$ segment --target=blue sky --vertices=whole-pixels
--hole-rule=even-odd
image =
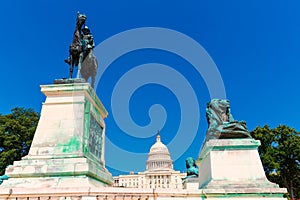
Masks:
[[[204,1],[200,0],[182,1],[111,1],[107,2],[93,1],[62,1],[54,0],[32,1],[12,0],[1,2],[0,10],[2,14],[1,30],[0,35],[2,39],[0,52],[2,76],[1,80],[0,113],[4,114],[9,113],[11,108],[18,106],[35,109],[38,113],[45,98],[40,91],[39,85],[52,84],[54,79],[68,77],[68,67],[63,61],[68,55],[68,47],[72,39],[77,11],[87,14],[87,24],[94,35],[96,46],[113,36],[128,30],[146,27],[158,27],[182,33],[202,46],[214,62],[223,81],[227,97],[231,102],[231,110],[235,119],[246,121],[249,130],[267,124],[273,127],[284,124],[300,130],[299,84],[300,64],[300,15],[299,11],[300,1],[261,1],[257,0],[247,1],[232,0],[228,1]],[[207,125],[205,117],[205,105],[211,98],[209,89],[204,79],[186,59],[166,50],[143,48],[121,55],[111,63],[102,75],[97,88],[97,93],[110,114],[106,120],[107,126],[107,138],[128,156],[121,156],[107,147],[106,154],[108,167],[113,174],[130,169],[135,172],[145,170],[146,155],[142,160],[133,160],[135,154],[147,153],[155,140],[155,130],[161,129],[162,141],[169,146],[170,153],[179,151],[178,158],[174,159],[174,167],[178,170],[185,171],[184,159],[189,156],[197,158],[204,138]],[[180,101],[172,88],[156,83],[142,85],[131,95],[127,109],[134,123],[140,127],[149,125],[149,129],[128,129],[132,133],[127,133],[116,121],[116,114],[112,114],[112,95],[116,85],[123,75],[138,66],[149,63],[159,63],[174,69],[188,80],[197,98],[197,106],[190,108],[200,112],[200,121],[195,120],[193,111],[185,116],[180,108]],[[170,145],[179,133],[186,136],[188,147]],[[181,121],[187,118],[196,126],[197,130],[194,134],[192,128],[187,127],[179,131]],[[106,50],[113,52],[127,44],[127,39],[115,46]],[[191,96],[187,93],[182,99],[185,103],[193,105]],[[149,109],[159,103],[162,107],[153,107],[153,117],[149,117]],[[126,92],[128,85],[123,83],[123,91]],[[173,80],[168,76],[162,77],[163,80]],[[116,96],[117,100],[122,101],[123,97]],[[100,62],[106,58],[97,57]],[[145,79],[145,75],[135,79]],[[174,78],[174,86],[179,79]],[[182,47],[179,40],[177,47]],[[159,121],[165,119],[165,123]]]

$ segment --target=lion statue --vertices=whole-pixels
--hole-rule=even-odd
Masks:
[[[186,160],[186,167],[187,177],[185,179],[194,177],[198,177],[199,173],[198,170],[198,166],[197,166],[195,161],[192,157],[188,157]]]
[[[251,138],[250,134],[247,129],[246,124],[244,121],[239,121],[241,122],[234,120],[234,119],[230,112],[230,104],[228,100],[214,99],[212,99],[207,105],[206,112],[206,116],[208,124],[208,129],[206,135],[206,141],[212,139],[219,139],[242,138]]]

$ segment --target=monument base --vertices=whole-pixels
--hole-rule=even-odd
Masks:
[[[213,195],[214,194],[247,194],[258,195],[281,196],[287,192],[285,188],[281,188],[276,184],[269,182],[266,177],[258,152],[258,147],[261,142],[253,139],[211,139],[205,143],[200,155],[199,182],[199,188],[203,190],[204,193]]]
[[[105,168],[98,164],[84,157],[78,158],[45,159],[36,159],[38,160],[26,159],[26,157],[19,161],[15,161],[13,166],[9,167],[6,171],[10,178],[8,180],[4,181],[1,187],[33,188],[48,187],[56,187],[60,188],[80,185],[86,187],[100,187],[106,186],[111,184],[111,177],[109,172]]]
[[[46,177],[19,179],[21,178],[11,178],[7,181],[4,182],[1,186],[1,188],[23,188],[27,189],[27,188],[40,190],[38,189],[43,188],[54,188],[52,189],[58,188],[63,189],[72,188],[81,187],[88,188],[103,187],[107,187],[107,185],[102,182],[97,181],[94,179],[88,176],[69,176],[65,177],[59,176],[61,177]]]
[[[54,80],[54,84],[66,84],[81,83],[86,83],[86,80],[82,78],[63,78],[61,79],[56,79]]]
[[[193,178],[188,178],[184,180],[183,181],[183,188],[187,190],[198,190],[199,186],[199,177],[191,177]]]
[[[73,84],[62,84],[46,85],[42,86],[42,91],[47,97],[43,105],[40,118],[28,155],[24,157],[19,161],[15,161],[13,165],[8,167],[5,173],[9,178],[2,183],[1,187],[10,188],[36,188],[47,187],[51,188],[88,187],[96,187],[109,186],[113,184],[113,180],[112,176],[105,167],[104,151],[105,133],[105,126],[104,119],[107,115],[107,112],[91,86],[87,83],[75,83]]]

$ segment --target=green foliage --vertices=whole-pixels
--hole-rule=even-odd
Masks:
[[[0,174],[3,174],[7,165],[11,165],[16,160],[20,160],[23,156],[27,155],[34,135],[35,131],[39,118],[39,114],[32,109],[28,109],[20,108],[16,107],[11,110],[11,114],[3,115],[0,114]]]
[[[271,130],[269,126],[258,127],[250,133],[252,137],[261,141],[261,146],[259,147],[259,151],[266,174],[269,180],[278,184],[282,187],[286,187],[288,190],[290,198],[300,198],[300,134],[294,129],[284,125],[281,125]]]

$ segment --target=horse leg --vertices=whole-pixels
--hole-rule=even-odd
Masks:
[[[94,88],[95,78],[95,74],[94,72],[91,76],[91,84],[92,88]]]
[[[70,67],[69,77],[72,78],[73,71],[74,67],[74,60],[71,54],[70,54],[69,58],[67,59],[69,59],[69,63]]]
[[[92,88],[94,88],[95,80],[98,69],[98,62],[96,57],[92,54],[92,59],[93,57],[92,61],[93,65],[92,63],[93,70],[91,74],[92,80],[91,85],[92,83]]]
[[[74,67],[71,63],[70,68],[70,78],[72,78],[73,70]]]
[[[78,67],[77,78],[80,78],[81,76],[81,68],[83,57],[83,53],[80,53],[79,58]]]

